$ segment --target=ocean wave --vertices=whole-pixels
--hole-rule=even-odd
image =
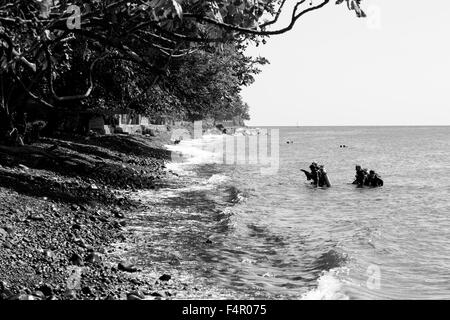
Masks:
[[[327,271],[338,268],[344,265],[348,260],[348,255],[335,249],[331,249],[321,254],[314,262],[312,266],[312,270],[321,271]]]
[[[195,171],[186,169],[185,165],[183,163],[175,162],[168,162],[165,169],[166,171],[174,174],[178,176],[196,176],[197,174]]]
[[[318,278],[317,283],[317,287],[311,290],[304,294],[301,298],[303,300],[350,300],[349,296],[345,294],[343,289],[344,283],[340,281],[337,275],[340,270],[338,269],[332,269],[328,271],[324,271],[322,275]]]

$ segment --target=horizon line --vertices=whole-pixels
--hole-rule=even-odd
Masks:
[[[368,125],[363,125],[350,124],[346,125],[245,125],[248,127],[449,127],[450,125],[450,124],[415,124],[411,125],[401,124],[390,124],[372,125],[374,124]]]

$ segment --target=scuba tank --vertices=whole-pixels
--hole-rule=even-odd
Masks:
[[[320,168],[321,180],[322,180],[320,184],[322,186],[331,187],[331,183],[327,173],[324,167],[323,166]]]

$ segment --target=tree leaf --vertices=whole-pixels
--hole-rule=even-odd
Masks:
[[[39,11],[40,11],[39,15],[41,18],[48,19],[50,16],[52,1],[53,0],[35,0],[36,4],[37,2],[39,6]]]

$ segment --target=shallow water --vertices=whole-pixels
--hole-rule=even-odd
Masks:
[[[201,140],[184,141],[173,149],[175,163],[168,166],[181,177],[167,182],[163,189],[138,194],[152,209],[136,215],[132,227],[140,233],[140,243],[133,252],[142,263],[163,269],[168,267],[203,281],[208,285],[230,291],[233,297],[312,299],[450,299],[450,200],[450,127],[286,127],[279,130],[279,170],[273,175],[262,175],[259,165],[210,163],[212,145],[216,144],[218,137],[205,137]],[[374,189],[358,189],[352,184],[355,164],[376,170],[385,181],[385,187]],[[314,188],[308,184],[300,168],[307,169],[312,160],[325,165],[334,187],[328,189]],[[349,148],[339,148],[343,143]]]

